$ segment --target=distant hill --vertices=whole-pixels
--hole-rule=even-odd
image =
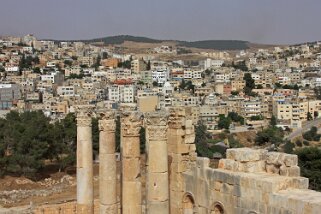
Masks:
[[[248,49],[250,48],[249,44],[250,43],[246,41],[232,40],[206,40],[202,41],[198,41],[190,42],[182,41],[178,43],[181,46],[193,48],[206,49],[225,50],[241,50]]]
[[[126,41],[136,42],[145,43],[160,43],[164,41],[162,40],[158,40],[145,37],[141,37],[126,35],[121,35],[117,36],[113,36],[100,38],[89,40],[85,40],[85,42],[103,42],[107,45],[111,45],[122,44]]]
[[[118,36],[112,36],[87,40],[80,40],[80,41],[88,43],[93,43],[102,42],[107,45],[120,45],[127,41],[135,42],[140,43],[152,43],[173,42],[177,44],[177,46],[185,47],[190,48],[209,49],[218,50],[241,50],[248,49],[251,47],[251,43],[247,42],[248,41],[234,40],[213,40],[193,41],[189,42],[189,41],[166,40],[161,40],[144,37],[133,36],[129,35],[120,35]]]

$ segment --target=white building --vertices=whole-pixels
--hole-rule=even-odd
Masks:
[[[162,84],[166,82],[169,78],[169,71],[167,70],[154,70],[156,71],[152,71],[152,80],[160,84]]]
[[[115,85],[108,87],[108,100],[109,100],[122,103],[134,103],[135,101],[136,91],[136,87],[133,85]]]
[[[207,69],[213,67],[215,68],[222,67],[223,63],[224,65],[224,60],[214,60],[209,58],[205,60],[204,64],[204,68]]]

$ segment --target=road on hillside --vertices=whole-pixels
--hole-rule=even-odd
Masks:
[[[317,119],[311,121],[307,121],[307,123],[301,128],[299,128],[294,131],[290,134],[286,136],[285,137],[284,139],[288,140],[292,140],[297,137],[301,136],[302,134],[303,133],[309,130],[314,126],[318,127],[319,129],[321,126],[321,118],[317,118]]]

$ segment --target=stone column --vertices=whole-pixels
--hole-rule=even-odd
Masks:
[[[152,113],[146,114],[145,125],[147,125],[146,130],[146,137],[147,141],[146,143],[147,165],[147,179],[146,183],[147,191],[147,214],[169,214],[169,186],[168,167],[167,134],[167,120],[168,118],[165,112],[160,113]]]
[[[140,150],[140,142],[139,133],[142,125],[141,114],[134,112],[123,112],[121,120],[121,145],[122,167],[122,213],[131,214],[142,214],[142,194],[141,189]]]
[[[99,158],[100,162],[99,167],[99,202],[100,204],[99,209],[101,214],[118,214],[117,197],[117,179],[116,168],[115,139],[115,131],[116,127],[115,120],[115,116],[114,112],[106,112],[104,113],[100,113],[101,118],[99,121],[99,128],[100,132],[99,141]]]
[[[94,214],[93,197],[93,160],[92,137],[92,112],[89,108],[83,107],[79,107],[77,110],[77,214]]]
[[[183,205],[182,203],[184,194],[185,184],[183,173],[189,170],[194,165],[196,165],[196,148],[194,143],[195,135],[194,128],[191,117],[191,109],[182,107],[183,108],[171,108],[168,123],[169,128],[167,133],[168,139],[168,149],[169,167],[170,199],[170,213],[180,214],[183,213]]]

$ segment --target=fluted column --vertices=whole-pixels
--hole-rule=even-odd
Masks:
[[[115,142],[115,131],[116,127],[115,120],[115,116],[114,112],[104,112],[100,114],[101,118],[99,121],[99,128],[100,132],[99,139],[99,192],[99,200],[100,204],[99,209],[101,214],[118,214],[117,197],[117,178],[116,169]]]
[[[131,214],[142,214],[142,198],[141,185],[140,154],[140,144],[139,133],[142,125],[141,114],[134,112],[123,112],[121,120],[121,144],[122,166],[122,213]]]
[[[167,128],[168,130],[167,121],[168,118],[166,112],[156,113],[152,113],[146,114],[145,122],[146,128],[146,135],[147,141],[146,145],[147,161],[147,181],[146,185],[147,189],[147,214],[169,214],[169,185],[168,168],[167,133]]]
[[[85,107],[81,107],[77,109],[77,214],[94,214],[93,197],[93,160],[92,137],[92,126],[91,119],[92,113],[91,109]]]

